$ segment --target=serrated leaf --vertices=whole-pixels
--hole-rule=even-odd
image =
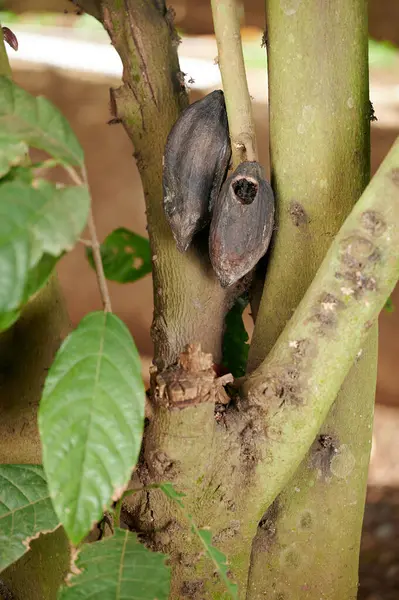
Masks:
[[[70,577],[68,584],[62,587],[58,596],[58,600],[82,600],[86,599],[97,600],[125,599],[140,600],[168,600],[170,587],[170,568],[164,563],[167,557],[163,554],[150,551],[138,541],[137,535],[126,530],[116,529],[114,535],[96,543],[84,545],[78,555],[75,564],[80,573]]]
[[[193,517],[186,511],[183,500],[185,494],[178,492],[171,483],[165,483],[158,486],[165,494],[168,497],[178,505],[191,525],[192,533],[196,535],[200,540],[208,556],[213,562],[231,597],[234,600],[238,599],[238,586],[230,580],[228,575],[229,571],[229,567],[227,563],[227,559],[224,553],[212,545],[212,534],[210,530],[206,529],[199,529],[194,522]]]
[[[75,135],[66,119],[59,110],[43,97],[36,98],[25,91],[6,77],[0,77],[0,154],[2,153],[4,145],[12,143],[23,142],[32,147],[44,150],[52,156],[73,165],[83,165],[84,160],[83,151]]]
[[[105,276],[109,280],[115,281],[121,283],[134,282],[151,272],[152,267],[149,240],[125,228],[119,228],[110,233],[101,245],[101,253]],[[91,249],[87,248],[87,254],[90,265],[95,268]]]
[[[222,346],[223,365],[236,378],[244,376],[246,372],[246,368],[248,359],[249,347],[248,341],[249,337],[244,325],[243,318],[243,313],[248,303],[248,298],[245,296],[238,298],[238,299],[225,317],[225,328]]]
[[[58,188],[48,182],[40,181],[35,188],[22,180],[4,182],[0,187],[0,313],[12,311],[18,308],[24,298],[24,291],[27,285],[30,269],[34,268],[45,253],[54,256],[60,256],[64,250],[70,250],[76,242],[86,223],[90,202],[89,192],[86,186]]]
[[[19,164],[25,160],[28,149],[27,145],[22,141],[16,141],[7,139],[3,139],[0,134],[0,178],[4,177],[10,170],[14,166]]]
[[[181,507],[179,508],[185,509],[183,501],[185,494],[177,491],[171,483],[164,483],[159,485],[159,487],[165,494],[168,497],[175,502]]]
[[[0,572],[28,551],[30,540],[41,532],[53,530],[60,524],[52,506],[42,466],[30,465],[0,465]]]
[[[238,600],[238,587],[230,580],[228,575],[229,571],[229,567],[227,563],[227,559],[224,553],[212,545],[212,534],[210,530],[203,529],[199,529],[193,526],[192,531],[198,535],[209,557],[213,562],[219,574],[231,596],[234,600]]]
[[[54,507],[71,541],[76,544],[82,540],[95,522],[100,519],[105,508],[122,494],[137,460],[141,444],[144,420],[145,392],[142,379],[139,355],[129,331],[122,321],[114,315],[95,312],[86,316],[63,343],[48,373],[39,410],[39,426],[43,451],[43,462]]]

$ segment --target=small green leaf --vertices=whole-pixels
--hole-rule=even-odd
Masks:
[[[234,600],[238,600],[238,587],[230,580],[228,575],[229,571],[229,567],[227,563],[227,559],[224,553],[212,545],[212,534],[210,530],[203,529],[199,529],[193,526],[192,531],[198,535],[209,557],[213,562],[219,574],[231,596]]]
[[[35,465],[0,465],[0,572],[28,551],[30,540],[35,537],[41,532],[49,531],[55,529],[59,524],[50,499],[43,468]]]
[[[14,166],[16,167],[11,167],[7,174],[3,177],[1,183],[4,183],[8,181],[22,181],[31,185],[33,181],[34,177],[34,172],[32,167],[20,166]]]
[[[62,345],[48,373],[39,410],[39,426],[43,451],[43,462],[54,507],[71,541],[76,544],[82,540],[95,522],[100,519],[105,508],[122,494],[137,460],[141,444],[144,421],[145,391],[142,379],[139,355],[129,331],[122,321],[113,314],[94,312],[85,317],[74,332],[69,335]]]
[[[26,158],[28,147],[23,141],[3,139],[0,133],[0,178],[3,178],[9,171],[13,167],[23,162]]]
[[[369,67],[389,67],[395,64],[395,60],[397,59],[399,55],[398,50],[393,44],[388,41],[377,41],[369,38]]]
[[[159,487],[165,494],[168,497],[180,506],[180,508],[185,509],[184,504],[182,499],[186,496],[185,494],[177,491],[171,483],[164,483],[159,485]]]
[[[98,542],[84,545],[78,554],[75,566],[78,570],[78,574],[70,577],[67,584],[61,588],[57,600],[72,600],[97,599],[168,600],[170,589],[170,568],[164,563],[167,557],[163,554],[150,551],[138,541],[137,535],[126,530],[116,529],[114,535]]]
[[[249,348],[248,341],[249,337],[245,328],[243,320],[243,313],[248,303],[248,296],[241,296],[236,302],[227,314],[225,318],[225,329],[222,346],[223,366],[237,378],[245,375],[248,358]]]
[[[52,156],[73,165],[83,165],[84,160],[83,151],[66,118],[49,101],[42,97],[33,97],[6,77],[0,77],[0,156],[7,152],[7,145],[23,142],[32,147],[44,150]]]
[[[395,308],[393,301],[391,297],[389,297],[386,302],[384,308],[386,312],[390,313],[394,312]]]
[[[32,269],[30,270],[27,283],[24,294],[24,299],[26,301],[37,292],[44,287],[52,273],[59,258],[48,254],[44,254],[37,265]]]
[[[107,279],[121,283],[133,282],[143,277],[151,272],[151,254],[149,240],[124,228],[118,228],[109,235],[101,245],[101,253],[105,275]],[[89,247],[87,254],[90,265],[94,268],[94,263],[91,250]]]
[[[169,498],[179,506],[182,512],[191,525],[192,532],[199,538],[208,556],[214,564],[232,599],[237,600],[238,598],[238,587],[230,579],[228,575],[229,569],[226,556],[218,549],[212,545],[212,534],[210,530],[206,529],[199,529],[194,522],[193,517],[186,510],[182,499],[186,496],[185,495],[176,491],[172,484],[169,483],[159,484],[159,487],[165,494]]]
[[[8,329],[18,320],[20,316],[20,312],[18,309],[14,311],[4,313],[0,313],[0,332],[4,331]]]
[[[34,187],[23,181],[17,180],[4,183],[0,186],[0,313],[16,310],[24,299],[24,292],[27,285],[30,269],[36,266],[44,253],[58,257],[66,250],[70,250],[76,242],[86,223],[90,202],[88,190],[86,186],[58,188],[52,184],[42,180]]]

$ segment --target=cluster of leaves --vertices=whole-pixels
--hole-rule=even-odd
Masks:
[[[163,554],[152,552],[142,545],[134,533],[119,528],[120,504],[138,458],[143,436],[145,399],[139,355],[129,331],[122,321],[112,313],[94,312],[85,316],[78,326],[63,342],[47,375],[39,409],[39,425],[44,465],[0,465],[0,572],[29,550],[30,541],[41,533],[51,531],[62,524],[71,542],[78,548],[72,573],[58,594],[61,600],[101,597],[133,597],[145,600],[165,600],[169,597],[170,569]],[[83,151],[68,123],[58,110],[43,98],[34,98],[6,78],[0,79],[0,331],[8,328],[15,322],[24,306],[48,281],[60,257],[74,246],[84,229],[90,208],[90,196],[85,180]],[[121,282],[135,281],[150,271],[151,261],[148,241],[125,229],[119,229],[108,236],[101,248],[106,277]],[[211,545],[211,532],[196,527],[191,516],[187,514],[188,525],[198,537],[232,597],[237,598],[237,590],[227,576],[227,558]],[[82,544],[94,525],[119,497],[113,535],[93,544]],[[61,165],[78,185],[55,185],[40,178],[37,171]],[[159,487],[186,515],[181,496],[168,484]],[[45,151],[51,158],[35,165],[29,160],[29,147]]]
[[[34,98],[15,85],[5,76],[0,81],[0,327],[0,331],[6,329],[16,321],[24,304],[45,284],[62,254],[72,248],[86,223],[90,202],[87,185],[57,186],[37,176],[38,167],[47,167],[46,161],[38,166],[30,164],[28,151],[29,147],[43,150],[52,156],[51,166],[59,163],[70,169],[83,164],[83,151],[64,117],[45,98]]]

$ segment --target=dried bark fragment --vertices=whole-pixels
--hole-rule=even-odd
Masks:
[[[274,196],[271,186],[265,179],[262,167],[256,162],[244,162],[239,165],[234,173],[226,180],[214,209],[210,233],[210,255],[213,267],[223,287],[230,286],[251,270],[266,252],[271,238],[274,220]]]
[[[179,250],[183,252],[188,248],[195,234],[209,223],[212,209],[226,175],[231,155],[231,151],[227,117],[223,91],[217,90],[191,105],[182,113],[169,134],[165,148],[163,173],[164,209]]]
[[[229,374],[218,378],[213,367],[212,355],[202,352],[200,344],[188,344],[185,349],[180,355],[177,364],[159,373],[155,366],[151,370],[153,396],[158,403],[173,408],[182,408],[204,402],[209,402],[221,404],[228,404],[228,398],[223,386],[233,381],[233,376]]]

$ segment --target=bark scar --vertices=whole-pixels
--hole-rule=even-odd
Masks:
[[[176,364],[161,372],[154,366],[151,371],[152,390],[155,401],[172,408],[182,408],[206,402],[211,402],[221,404],[228,404],[228,398],[223,386],[233,381],[233,376],[230,374],[217,378],[213,365],[212,355],[202,352],[200,344],[188,344],[185,349],[180,355]]]

